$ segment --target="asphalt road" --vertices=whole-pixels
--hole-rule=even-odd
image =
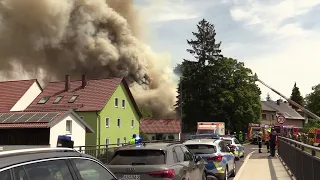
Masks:
[[[238,172],[244,161],[244,160],[249,153],[255,150],[257,150],[258,146],[259,145],[244,145],[245,152],[245,156],[236,162],[236,164],[237,172]],[[230,178],[232,177],[228,178],[231,179],[231,180],[235,178]]]

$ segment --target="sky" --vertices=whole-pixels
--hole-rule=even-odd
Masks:
[[[186,40],[193,38],[192,32],[196,30],[196,24],[203,18],[215,25],[216,33],[216,40],[222,42],[221,48],[223,56],[235,58],[239,61],[244,62],[246,67],[250,68],[263,81],[270,86],[286,96],[290,97],[294,83],[296,82],[303,96],[312,92],[312,87],[320,83],[319,75],[320,73],[320,56],[317,52],[320,48],[320,21],[316,21],[320,15],[320,1],[314,0],[210,0],[135,0],[135,3],[141,15],[147,24],[147,42],[155,52],[170,54],[171,62],[170,66],[174,67],[184,59],[193,59],[185,50],[189,47]],[[262,92],[261,97],[263,100],[269,94],[273,100],[279,99],[278,95],[259,83],[257,83]]]

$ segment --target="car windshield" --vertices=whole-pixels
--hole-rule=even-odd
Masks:
[[[216,146],[212,145],[200,144],[192,144],[188,145],[184,145],[194,154],[209,154],[216,153]]]
[[[112,165],[156,165],[165,164],[165,152],[162,150],[144,150],[138,149],[140,150],[121,150],[116,152],[109,164]]]
[[[225,143],[229,145],[232,144],[232,140],[230,139],[224,139],[225,142],[227,142]]]
[[[201,129],[197,131],[197,134],[208,134],[215,133],[215,130],[201,130]]]

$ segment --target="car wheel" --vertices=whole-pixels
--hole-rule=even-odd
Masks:
[[[228,174],[228,166],[226,166],[224,173],[224,179],[222,180],[228,180],[229,175]]]
[[[234,177],[236,176],[236,162],[234,160],[234,166],[232,174],[229,176]]]

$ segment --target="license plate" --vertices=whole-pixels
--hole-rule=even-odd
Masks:
[[[123,180],[140,180],[140,175],[125,175],[120,179]]]

